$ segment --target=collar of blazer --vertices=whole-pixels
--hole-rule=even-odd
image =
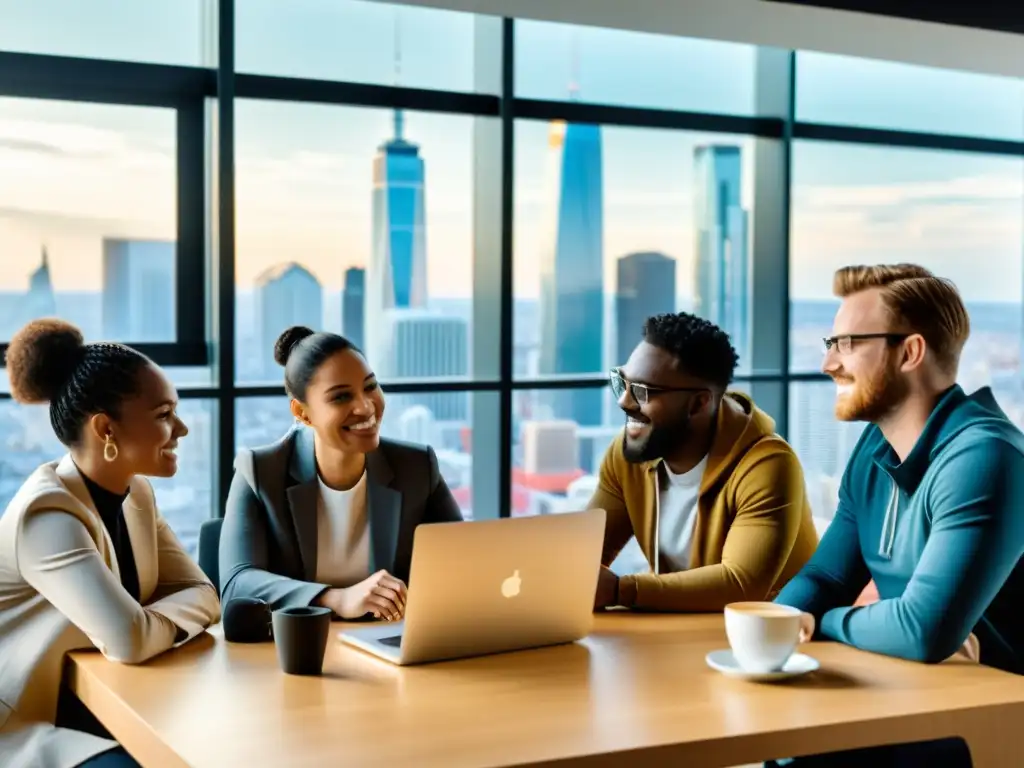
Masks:
[[[154,545],[146,546],[151,540],[155,545],[155,529],[153,523],[155,516],[155,502],[148,484],[142,478],[133,478],[129,488],[129,493],[122,506],[136,564],[139,580],[140,593],[144,600],[155,588],[157,575],[150,566],[152,558],[140,557],[143,552],[152,551]],[[120,572],[110,536],[82,478],[80,471],[68,453],[57,463],[56,474],[68,491],[88,514],[83,516],[80,510],[73,510],[87,526],[102,556],[115,575],[120,579]]]
[[[382,441],[378,449],[366,455],[368,525],[371,539],[371,572],[381,569],[393,570],[401,517],[402,493],[394,484],[396,476],[389,461]],[[317,523],[315,511],[319,491],[313,431],[309,429],[297,426],[294,435],[294,445],[289,466],[289,473],[298,484],[288,489],[287,493],[294,520],[307,579],[315,580],[317,551]]]
[[[302,427],[296,427],[294,437],[294,447],[290,461],[289,470],[292,477],[300,483],[314,483],[317,479],[317,470],[315,454],[314,433],[309,429]],[[395,475],[384,451],[379,446],[378,449],[366,455],[366,468],[367,478],[371,484],[382,486],[390,486]]]

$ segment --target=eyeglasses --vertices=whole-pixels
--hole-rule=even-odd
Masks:
[[[649,402],[651,394],[661,392],[699,392],[708,391],[706,387],[661,387],[628,381],[618,369],[612,369],[609,376],[612,390],[616,399],[621,399],[628,388],[632,397],[640,406]]]
[[[890,344],[895,344],[901,342],[912,334],[876,333],[863,333],[861,334],[846,334],[823,338],[826,353],[834,347],[841,354],[848,354],[852,349],[854,340],[884,339]]]

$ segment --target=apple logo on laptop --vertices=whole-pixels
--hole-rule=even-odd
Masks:
[[[501,590],[503,597],[508,598],[513,598],[519,595],[522,581],[519,575],[519,570],[515,570],[513,575],[503,580]]]

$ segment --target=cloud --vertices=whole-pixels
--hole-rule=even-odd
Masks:
[[[60,147],[55,144],[28,139],[18,138],[8,138],[0,137],[0,149],[4,149],[16,152],[23,152],[46,155],[62,156],[66,155],[65,151]]]
[[[854,208],[860,209],[928,204],[933,206],[974,205],[1005,202],[1019,205],[1024,193],[1024,177],[998,174],[988,174],[952,178],[947,180],[860,185],[795,185],[794,197],[802,207],[831,209]]]
[[[119,230],[126,225],[122,219],[76,215],[58,211],[28,209],[11,206],[0,206],[0,220],[10,219],[23,224],[27,224],[46,232],[84,234],[102,236],[106,233]]]

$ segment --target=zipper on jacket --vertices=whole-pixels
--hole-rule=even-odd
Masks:
[[[899,506],[900,495],[898,486],[895,481],[890,478],[891,486],[891,491],[884,518],[880,537],[878,554],[885,559],[891,559],[894,543]]]

